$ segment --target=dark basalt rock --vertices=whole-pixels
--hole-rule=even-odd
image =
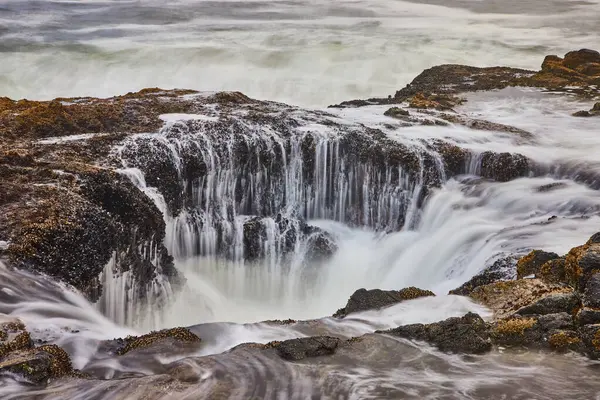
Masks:
[[[480,169],[481,176],[502,182],[509,181],[519,177],[523,177],[529,175],[530,169],[529,161],[526,157],[519,154],[503,153],[495,153],[488,151],[481,154]]]
[[[584,353],[589,357],[593,359],[600,359],[600,324],[595,324],[593,325],[586,325],[580,328],[580,336],[582,340],[584,348]]]
[[[148,185],[155,187],[162,193],[169,208],[173,215],[177,215],[183,205],[183,194],[182,177],[173,157],[172,152],[165,141],[158,140],[149,137],[147,138],[139,138],[135,141],[135,145],[129,145],[124,147],[121,155],[127,162],[129,167],[139,168],[144,174]]]
[[[596,308],[600,308],[600,273],[593,273],[590,277],[586,284],[585,289],[583,293],[583,304],[585,307]]]
[[[516,313],[523,316],[530,315],[538,315],[551,314],[565,312],[569,314],[572,314],[580,307],[581,303],[579,296],[576,292],[568,292],[566,293],[562,293],[552,294],[545,296],[529,305],[526,306],[519,309]]]
[[[328,233],[320,231],[311,233],[307,241],[307,247],[308,247],[305,260],[310,263],[319,263],[329,259],[338,251],[338,247],[333,238]]]
[[[337,251],[337,246],[333,238],[327,233],[316,227],[307,224],[303,220],[284,217],[280,214],[274,220],[281,235],[277,239],[280,245],[279,250],[284,254],[291,252],[295,249],[296,243],[301,240],[306,240],[307,249],[306,252],[306,262],[319,262],[329,258]],[[267,240],[267,232],[266,219],[259,217],[252,217],[243,223],[243,230],[244,260],[253,261],[266,257],[264,246]]]
[[[445,352],[475,354],[481,354],[491,350],[492,344],[489,338],[486,325],[479,315],[473,313],[469,313],[462,317],[454,317],[437,323],[427,324],[417,324],[401,326],[390,330],[377,332],[405,338],[413,340],[419,340],[428,342]]]
[[[319,336],[315,337],[310,337],[287,340],[278,343],[273,347],[276,347],[277,353],[283,359],[291,361],[297,361],[309,358],[334,354],[340,343],[340,339],[335,337],[327,336]]]
[[[458,288],[450,291],[449,294],[456,295],[468,296],[472,291],[478,287],[490,284],[498,281],[514,279],[516,263],[516,257],[506,257],[496,261],[489,267],[466,282]]]
[[[572,289],[564,287],[564,285],[549,284],[539,279],[518,279],[520,280],[501,281],[486,285],[477,287],[470,293],[470,297],[489,308],[493,311],[496,318],[503,319],[511,316],[521,309],[539,301],[544,297],[557,294],[572,293]]]
[[[578,312],[575,317],[575,319],[578,325],[600,324],[600,309],[593,308],[583,307]]]
[[[262,219],[258,217],[254,217],[244,223],[243,227],[244,249],[244,255],[245,259],[250,261],[260,259],[263,255],[263,250],[262,245],[266,238],[266,228],[262,223]]]
[[[554,260],[559,258],[559,255],[555,253],[542,251],[543,250],[533,250],[528,254],[520,259],[517,263],[517,279],[521,279],[527,276],[532,275],[538,275],[542,266],[549,261]]]
[[[483,90],[501,89],[511,85],[515,77],[526,76],[530,77],[534,75],[534,71],[503,67],[481,68],[459,65],[440,65],[425,70],[404,88],[396,92],[395,99],[404,99],[411,97],[420,92],[428,93],[453,94],[464,92],[469,92]]]
[[[600,116],[600,102],[598,102],[594,104],[594,106],[589,111],[585,110],[578,111],[572,114],[573,116],[578,117],[585,117]],[[598,65],[598,74],[600,77],[600,63],[596,65]]]
[[[548,338],[557,330],[568,330],[574,328],[571,315],[564,313],[556,313],[540,316],[529,316],[523,317],[516,315],[516,316],[493,323],[490,330],[491,337],[494,343],[502,346],[536,348],[549,348]]]
[[[112,252],[116,247],[119,228],[108,212],[81,199],[64,193],[56,193],[55,198],[40,204],[40,213],[23,222],[12,239],[8,250],[10,259],[16,266],[43,272],[70,284],[89,294],[95,300],[93,294],[100,292],[94,283],[110,259]]]
[[[409,287],[398,291],[390,290],[386,291],[378,289],[367,290],[363,288],[354,292],[348,301],[345,307],[338,310],[333,316],[341,319],[351,313],[381,308],[407,300],[415,299],[420,297],[431,296],[435,296],[434,292],[413,287]]]

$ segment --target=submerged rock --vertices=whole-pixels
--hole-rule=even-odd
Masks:
[[[572,114],[573,116],[578,117],[585,117],[600,116],[600,102],[598,102],[594,104],[594,106],[589,111],[585,110],[578,111]],[[600,64],[598,64],[599,71],[598,75],[600,76]]]
[[[407,117],[411,115],[410,114],[407,110],[397,107],[392,107],[384,112],[384,115],[390,117],[402,119],[403,117]]]
[[[352,294],[345,307],[338,310],[333,316],[338,318],[342,318],[352,313],[357,312],[386,307],[403,301],[428,296],[435,296],[434,292],[413,287],[409,287],[398,291],[392,290],[383,290],[377,289],[367,290],[363,288],[356,291]]]
[[[327,336],[318,336],[316,337],[310,337],[287,340],[277,343],[273,346],[277,349],[277,354],[283,359],[291,361],[297,361],[309,358],[334,354],[340,343],[340,339],[335,337]]]
[[[440,322],[429,324],[417,324],[401,326],[390,330],[377,332],[414,340],[419,340],[426,341],[437,347],[442,351],[456,353],[479,354],[487,352],[492,349],[492,344],[489,338],[486,324],[479,315],[473,313],[469,313],[462,317],[453,317]]]

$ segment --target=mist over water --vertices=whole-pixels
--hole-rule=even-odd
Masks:
[[[61,96],[111,96],[148,87],[181,88],[204,90],[238,90],[254,98],[282,101],[304,106],[324,106],[349,99],[391,95],[426,68],[443,63],[455,63],[483,66],[501,65],[537,69],[545,54],[562,54],[574,48],[592,47],[600,42],[600,17],[596,11],[600,5],[597,0],[585,1],[442,1],[415,2],[403,1],[346,0],[333,2],[320,0],[270,1],[217,1],[183,0],[165,2],[157,0],[131,1],[98,0],[85,2],[2,0],[0,4],[0,94],[13,98],[48,99]]]

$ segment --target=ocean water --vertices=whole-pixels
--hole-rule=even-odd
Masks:
[[[501,65],[537,69],[546,54],[562,54],[573,49],[596,46],[600,41],[600,5],[599,1],[541,0],[516,1],[492,0],[407,1],[343,0],[334,2],[323,0],[256,1],[148,0],[100,0],[78,1],[56,0],[1,0],[0,5],[0,94],[13,98],[48,99],[60,96],[111,96],[148,87],[181,88],[204,90],[239,90],[252,97],[287,102],[304,106],[324,106],[346,100],[392,94],[424,69],[441,63],[457,63],[481,66]]]

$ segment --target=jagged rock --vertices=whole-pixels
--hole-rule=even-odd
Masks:
[[[311,262],[319,262],[329,258],[337,251],[337,246],[333,238],[327,233],[316,227],[308,225],[303,221],[285,217],[278,215],[274,222],[277,224],[281,237],[274,238],[278,243],[279,251],[285,254],[294,250],[297,242],[306,239],[306,261]],[[260,259],[266,256],[265,244],[268,236],[267,231],[267,222],[265,218],[257,217],[253,217],[244,222],[243,227],[243,233],[244,257],[246,260],[253,261]]]
[[[538,275],[541,268],[544,264],[551,260],[558,259],[559,255],[555,253],[538,250],[533,250],[528,254],[520,259],[517,263],[517,279],[521,279],[527,276],[532,275]]]
[[[565,271],[565,257],[558,258],[552,259],[542,265],[536,273],[536,277],[539,278],[548,283],[554,283],[556,284],[566,282]]]
[[[447,352],[459,353],[480,354],[490,351],[492,347],[487,330],[487,326],[478,314],[469,313],[462,317],[453,317],[440,322],[429,324],[417,324],[401,326],[390,330],[377,332],[414,340],[418,340],[427,341],[441,350]]]
[[[173,156],[172,151],[167,142],[150,137],[139,137],[131,144],[123,147],[121,155],[127,162],[128,167],[139,168],[144,174],[148,185],[155,187],[162,193],[169,208],[173,215],[177,215],[183,206],[183,190],[182,181],[179,168],[177,161]]]
[[[458,288],[450,291],[449,294],[467,296],[476,288],[503,280],[509,280],[514,278],[515,273],[516,257],[506,257],[496,261],[490,266],[480,273],[476,275]]]
[[[600,77],[597,72],[600,65],[597,60],[596,51],[585,49],[573,51],[566,54],[564,59],[556,56],[547,56],[542,65],[542,69],[529,79],[522,79],[520,83],[532,86],[560,89],[574,86],[585,87],[588,85],[597,85],[600,81]]]
[[[291,361],[298,361],[307,358],[316,357],[334,354],[340,343],[340,339],[335,337],[327,336],[317,336],[315,337],[309,337],[287,340],[278,343],[273,347],[276,347],[277,353],[283,359]]]
[[[532,303],[517,310],[516,314],[525,316],[528,315],[538,315],[551,314],[565,312],[572,315],[580,306],[581,302],[578,294],[574,292],[567,292],[565,293],[560,293],[547,295]]]
[[[529,160],[525,157],[519,154],[503,153],[495,153],[488,151],[481,154],[481,176],[502,182],[509,181],[516,178],[526,176],[529,174],[530,170]]]
[[[131,336],[121,339],[115,339],[117,345],[116,354],[123,355],[137,349],[144,348],[154,345],[159,342],[168,340],[191,343],[197,343],[201,342],[201,339],[187,328],[178,327],[178,328],[167,329],[159,331],[154,331],[148,334],[137,336]]]
[[[549,284],[537,279],[521,279],[514,281],[508,281],[498,282],[476,288],[471,292],[470,297],[489,308],[493,311],[496,318],[505,318],[510,316],[522,308],[536,302],[546,296],[556,294],[571,293],[572,289],[564,287],[560,285]]]
[[[356,291],[352,294],[345,307],[338,310],[333,316],[341,319],[351,313],[381,308],[407,300],[415,299],[421,297],[436,295],[429,290],[425,290],[414,287],[409,287],[398,291],[392,290],[385,291],[378,289],[367,290],[363,288]]]
[[[600,269],[600,244],[598,241],[598,233],[590,238],[586,244],[571,249],[566,256],[565,263],[565,278],[568,283],[573,286],[581,292],[585,291],[587,282],[594,273]]]

